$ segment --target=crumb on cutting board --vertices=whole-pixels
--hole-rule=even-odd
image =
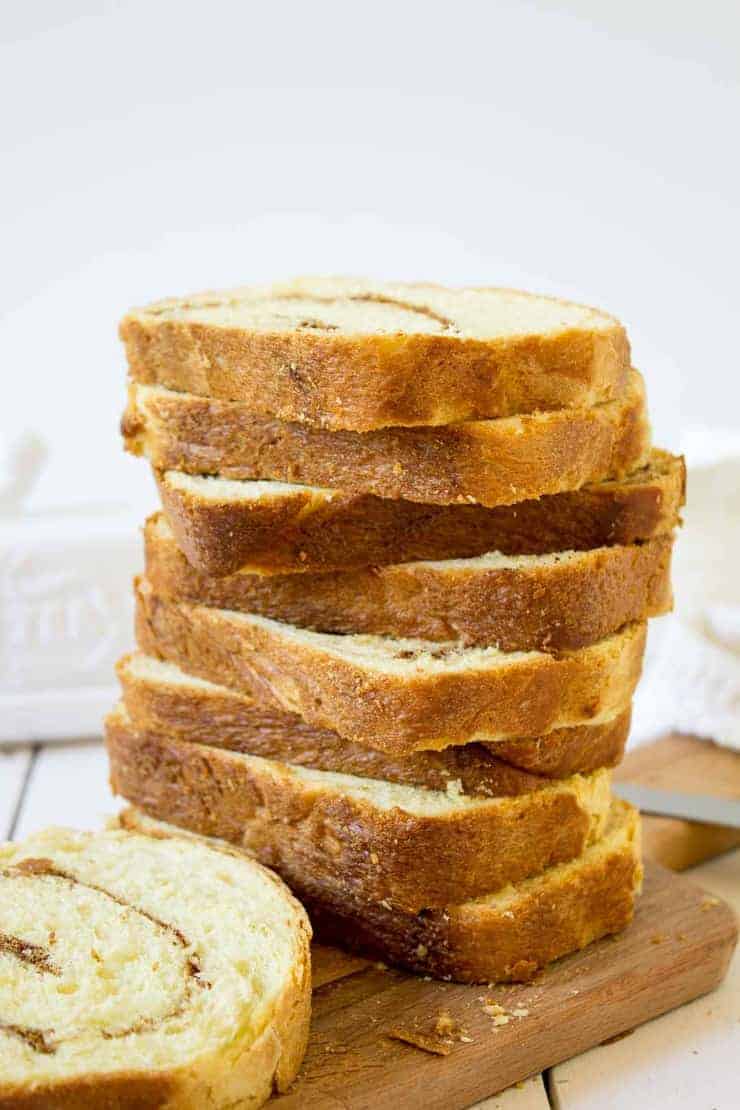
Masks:
[[[482,1009],[485,1014],[492,1018],[492,1024],[496,1027],[502,1026],[508,1024],[512,1018],[519,1019],[529,1016],[529,1008],[518,1007],[508,1010],[502,1005],[494,1000],[489,998],[482,997],[478,1000],[483,1003]]]
[[[393,1028],[387,1034],[390,1038],[398,1040],[435,1055],[449,1055],[455,1043],[473,1043],[473,1039],[462,1025],[446,1011],[441,1011],[435,1020],[431,1030]]]
[[[391,1039],[398,1040],[431,1054],[445,1056],[449,1055],[452,1050],[451,1042],[441,1040],[433,1036],[426,1035],[418,1031],[395,1028],[388,1032],[387,1036]]]

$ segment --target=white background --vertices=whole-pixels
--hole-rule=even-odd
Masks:
[[[565,0],[561,2],[293,3],[169,0],[29,0],[3,5],[0,92],[2,103],[2,393],[0,431],[34,426],[48,438],[53,454],[35,502],[93,501],[109,495],[141,507],[152,498],[144,465],[124,458],[116,436],[125,372],[115,329],[126,307],[160,296],[302,272],[339,272],[524,286],[593,302],[618,314],[629,327],[636,364],[646,373],[657,437],[676,448],[686,422],[739,425],[737,302],[740,92],[740,4],[718,0]]]

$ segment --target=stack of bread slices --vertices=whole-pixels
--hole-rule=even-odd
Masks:
[[[123,697],[107,722],[113,788],[134,806],[126,820],[145,831],[157,822],[238,845],[278,872],[308,908],[317,937],[429,975],[464,981],[527,979],[545,964],[629,923],[641,877],[638,814],[611,796],[610,771],[623,755],[649,620],[671,607],[670,557],[684,491],[683,461],[651,446],[643,379],[632,366],[625,330],[612,316],[579,305],[518,292],[306,278],[287,284],[161,302],[129,314],[121,326],[131,376],[123,429],[126,446],[153,466],[163,506],[145,525],[146,573],[136,582],[138,651],[119,663]]]

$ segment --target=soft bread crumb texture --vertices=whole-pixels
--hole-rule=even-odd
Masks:
[[[214,503],[224,502],[281,500],[298,496],[306,499],[309,505],[312,499],[321,502],[329,501],[336,496],[336,491],[325,488],[271,480],[240,481],[205,475],[192,475],[174,470],[167,470],[164,478],[173,488]]]
[[[309,929],[303,911],[276,877],[245,857],[219,852],[203,843],[113,831],[88,834],[50,828],[23,843],[0,846],[0,1004],[0,1099],[15,1089],[85,1081],[99,1074],[101,1085],[117,1073],[135,1077],[160,1074],[164,1083],[189,1075],[194,1089],[211,1090],[214,1098],[201,1105],[223,1107],[238,1095],[257,1099],[239,1105],[260,1105],[280,1064],[280,1044],[272,1026],[290,994],[298,1025],[305,1010]],[[250,1092],[240,1064],[261,1039],[267,1073],[258,1075]],[[219,1079],[219,1072],[234,1066],[233,1082]],[[291,1042],[300,1029],[277,1030]]]
[[[383,283],[355,279],[305,278],[282,284],[242,288],[220,293],[205,293],[186,298],[160,301],[133,313],[137,317],[165,320],[186,320],[218,327],[280,332],[297,330],[336,331],[351,335],[396,334],[452,335],[461,338],[486,340],[504,337],[551,334],[577,328],[602,331],[615,327],[615,319],[606,313],[578,304],[502,288],[480,289],[446,289],[427,284]]]

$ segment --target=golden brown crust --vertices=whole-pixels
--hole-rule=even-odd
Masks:
[[[426,975],[463,982],[530,981],[547,963],[580,949],[603,936],[619,932],[630,923],[642,876],[638,836],[602,854],[585,852],[575,872],[566,879],[555,873],[511,909],[508,917],[475,901],[417,915],[393,911],[361,898],[338,897],[335,891],[306,875],[293,888],[309,912],[318,941],[338,945]]]
[[[421,560],[471,557],[497,550],[509,555],[544,553],[631,543],[671,532],[678,522],[685,491],[684,460],[654,450],[649,465],[622,480],[605,482],[508,506],[489,508],[478,505],[437,506],[369,496],[321,493],[310,487],[278,496],[239,500],[203,498],[174,484],[164,472],[157,476],[162,503],[176,540],[192,565],[208,576],[223,576],[248,568],[280,573],[340,570]]]
[[[145,579],[137,583],[136,639],[141,650],[182,667],[185,671],[300,714],[309,723],[333,730],[352,740],[397,755],[423,749],[437,749],[478,739],[536,738],[553,729],[611,716],[627,707],[640,674],[645,638],[645,624],[630,625],[620,634],[575,653],[517,655],[495,670],[478,668],[426,670],[418,667],[399,674],[363,666],[348,656],[325,650],[324,642],[292,638],[278,625],[216,609],[166,601],[158,596]]]
[[[475,565],[462,562],[413,563],[320,574],[259,575],[244,572],[216,579],[198,572],[183,555],[161,516],[149,519],[144,531],[147,576],[154,589],[165,598],[252,613],[319,631],[343,633],[366,633],[441,641],[458,639],[469,645],[498,645],[503,651],[576,649],[596,642],[627,623],[666,613],[672,605],[670,574],[672,539],[668,534],[640,544],[612,546],[520,566]]]
[[[172,1075],[153,1072],[147,1075],[131,1071],[109,1076],[103,1079],[99,1076],[83,1076],[53,1084],[40,1084],[30,1089],[24,1086],[0,1087],[0,1110],[95,1110],[102,1106],[107,1110],[168,1110],[172,1107],[186,1105],[171,1101],[180,1094],[178,1080]]]
[[[631,362],[626,332],[615,319],[611,326],[596,329],[576,327],[553,334],[519,336],[484,341],[437,334],[352,334],[316,329],[308,320],[304,329],[276,332],[219,326],[168,317],[167,308],[174,301],[127,314],[119,327],[133,379],[215,398],[242,401],[252,412],[331,428],[363,431],[386,426],[440,424],[597,403],[619,394]]]
[[[466,422],[439,428],[392,428],[369,433],[331,432],[306,425],[252,417],[243,404],[200,398],[194,395],[132,386],[122,429],[128,451],[146,456],[157,470],[179,470],[195,474],[215,474],[233,480],[277,480],[338,489],[346,493],[441,504],[474,502],[492,507],[577,488],[587,483],[621,476],[644,463],[651,443],[641,376],[633,371],[625,396],[606,404],[483,422]]]
[[[37,1083],[33,1087],[3,1084],[0,1077],[0,1110],[157,1110],[202,1110],[206,1104],[214,1110],[227,1110],[235,1104],[229,1093],[223,1101],[215,1091],[218,1075],[211,1076],[203,1083],[186,1067],[168,1071],[163,1069],[74,1076],[52,1083]],[[285,1092],[297,1075],[306,1052],[309,1032],[311,1001],[310,948],[307,935],[302,952],[302,965],[297,967],[294,980],[277,1003],[273,1022],[247,1051],[229,1060],[230,1076],[229,1087],[256,1108],[268,1100],[274,1092]],[[223,1073],[223,1059],[215,1067]],[[132,822],[130,828],[141,828]]]
[[[555,729],[535,739],[502,740],[482,744],[493,756],[522,769],[550,778],[563,778],[576,773],[589,773],[599,768],[616,766],[621,760],[630,729],[631,706],[601,724],[580,725]]]
[[[577,860],[527,881],[525,886],[512,891],[505,905],[484,899],[413,914],[372,902],[360,892],[343,890],[307,872],[297,878],[293,888],[309,910],[318,939],[405,967],[417,973],[464,982],[528,981],[546,964],[583,947],[600,937],[618,932],[629,924],[642,880],[639,814],[623,802],[614,801],[603,840],[586,849]],[[157,824],[136,809],[125,812],[134,829]]]
[[[243,847],[293,886],[307,873],[320,883],[415,911],[462,901],[519,881],[563,861],[574,858],[601,832],[606,814],[597,804],[592,810],[578,794],[587,780],[573,779],[573,789],[541,789],[518,799],[492,800],[473,807],[460,804],[433,815],[414,814],[396,807],[382,808],[366,798],[345,793],[340,787],[299,778],[283,765],[158,734],[140,735],[115,712],[105,723],[112,789],[152,817]]]
[[[336,732],[311,726],[295,714],[285,713],[221,686],[206,686],[167,680],[169,676],[145,674],[135,664],[145,656],[123,657],[117,668],[127,712],[139,734],[163,733],[185,740],[325,771],[337,772],[444,791],[453,782],[466,794],[496,797],[518,795],[543,787],[552,779],[618,765],[629,731],[630,709],[606,724],[558,730],[537,741],[502,742],[489,747],[477,743],[395,757],[342,738]],[[530,767],[516,766],[517,758]],[[507,749],[499,758],[499,748]]]

